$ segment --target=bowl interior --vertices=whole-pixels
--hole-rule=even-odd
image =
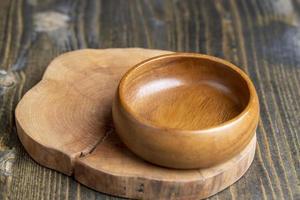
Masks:
[[[134,116],[140,118],[154,126],[184,130],[194,130],[205,129],[217,126],[235,117],[243,111],[249,102],[250,94],[246,80],[235,70],[221,62],[203,57],[183,56],[171,56],[152,60],[142,64],[130,71],[122,81],[122,87],[121,91],[123,100]]]

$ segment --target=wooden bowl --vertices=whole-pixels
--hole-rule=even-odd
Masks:
[[[254,136],[259,116],[259,104],[255,89],[251,81],[245,73],[237,67],[226,61],[212,56],[188,53],[175,53],[152,58],[136,65],[124,75],[120,82],[113,105],[113,119],[117,134],[130,150],[142,158],[152,163],[171,168],[187,169],[196,168],[206,168],[228,160],[243,150]]]

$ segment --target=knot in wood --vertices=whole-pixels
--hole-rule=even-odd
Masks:
[[[9,87],[13,86],[16,81],[16,80],[12,72],[8,72],[4,70],[0,70],[0,87]]]
[[[10,176],[11,174],[12,168],[15,158],[15,150],[14,149],[10,150],[0,151],[0,176],[2,175],[6,176]]]

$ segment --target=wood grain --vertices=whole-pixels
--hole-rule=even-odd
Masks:
[[[237,67],[226,61],[212,56],[190,53],[176,53],[152,58],[136,65],[123,76],[116,93],[112,109],[114,126],[122,141],[136,154],[148,161],[155,164],[170,168],[185,169],[208,168],[225,161],[231,158],[247,146],[255,133],[259,117],[259,105],[256,91],[249,77]]]
[[[114,0],[106,1],[93,0],[85,1],[49,0],[45,1],[31,0],[0,0],[0,66],[1,70],[0,81],[0,153],[1,158],[0,183],[0,199],[115,199],[89,189],[66,176],[38,165],[30,158],[21,145],[17,138],[13,113],[16,105],[22,95],[40,80],[46,67],[53,58],[63,52],[80,48],[141,47],[165,49],[175,51],[185,51],[205,53],[224,58],[243,68],[250,76],[256,87],[261,105],[261,118],[257,132],[258,143],[255,160],[248,173],[235,185],[210,199],[299,199],[300,193],[299,183],[300,165],[299,155],[300,109],[300,84],[299,1],[295,0],[260,0],[215,0],[209,1],[199,0],[173,1],[169,0],[133,1]],[[63,25],[53,31],[36,29],[36,13],[57,12],[69,17]]]
[[[248,98],[249,105],[245,111],[246,115],[241,115],[237,121],[241,121],[241,124],[232,122],[231,131],[216,132],[217,138],[211,137],[213,141],[217,140],[217,147],[213,144],[199,144],[207,138],[205,132],[188,135],[181,133],[177,136],[171,132],[171,138],[166,138],[161,132],[159,139],[165,141],[171,141],[171,145],[181,143],[182,149],[189,148],[180,152],[187,152],[187,155],[176,155],[176,157],[190,157],[189,154],[195,153],[190,149],[197,145],[204,153],[200,155],[191,156],[202,159],[206,162],[212,160],[209,155],[223,158],[222,163],[218,162],[211,166],[201,169],[183,170],[164,168],[146,162],[127,149],[115,132],[116,123],[112,124],[112,103],[119,80],[127,69],[139,62],[153,56],[165,54],[170,52],[156,50],[136,48],[128,48],[96,50],[89,49],[74,51],[61,55],[53,60],[47,68],[42,80],[25,94],[17,106],[15,115],[19,139],[30,156],[40,164],[68,175],[74,175],[75,179],[89,187],[101,192],[122,197],[144,199],[184,199],[205,198],[222,190],[237,181],[248,169],[254,158],[256,143],[255,131],[258,117],[258,110],[257,97],[249,79],[244,74],[240,74],[249,85]],[[254,127],[249,130],[243,118],[250,119],[248,113],[254,116],[249,122],[250,127],[254,123]],[[213,155],[212,153],[221,147],[221,142],[226,144],[227,140],[227,147]],[[139,144],[143,144],[142,140],[149,140],[136,135],[132,140],[138,140]],[[234,140],[234,133],[243,134],[231,144],[228,144],[229,140]],[[187,143],[195,142],[184,147],[185,141],[180,138],[191,138]],[[204,152],[204,150],[210,146],[215,148]],[[229,154],[230,149],[237,153],[233,155]],[[229,133],[233,137],[225,136]],[[238,127],[235,131],[232,127]],[[194,137],[199,134],[200,138]],[[141,130],[139,135],[143,135]]]
[[[51,62],[46,71],[41,82],[25,94],[16,109],[16,122],[18,130],[18,135],[25,148],[28,152],[37,162],[50,168],[55,169],[68,175],[72,175],[75,159],[78,157],[82,157],[92,151],[111,129],[111,103],[117,87],[118,82],[122,75],[129,68],[137,63],[154,56],[169,53],[168,51],[148,50],[134,48],[125,50],[121,49],[108,49],[99,51],[90,49],[66,53],[58,57]]]

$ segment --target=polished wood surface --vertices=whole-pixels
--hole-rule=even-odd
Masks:
[[[253,84],[244,72],[229,62],[210,56],[198,54],[178,53],[156,57],[137,65],[124,75],[119,85],[113,108],[113,118],[117,133],[127,146],[138,155],[150,162],[167,167],[184,169],[201,168],[206,168],[227,160],[237,154],[246,147],[255,133],[259,116],[259,105],[257,95]]]
[[[86,0],[0,0],[0,149],[0,199],[49,200],[53,199],[100,200],[115,200],[119,198],[103,194],[80,184],[71,177],[36,164],[25,150],[17,137],[14,113],[16,105],[25,93],[41,80],[43,74],[50,61],[62,53],[82,48],[104,48],[139,47],[161,49],[174,51],[203,53],[223,58],[242,68],[249,76],[256,87],[260,103],[260,118],[257,130],[257,147],[254,161],[249,170],[237,183],[208,199],[214,200],[231,199],[299,199],[300,149],[300,126],[299,122],[300,104],[300,64],[299,27],[300,17],[299,1],[295,0],[155,0]]]
[[[208,197],[224,189],[236,181],[246,172],[253,160],[255,151],[256,141],[255,135],[251,133],[251,141],[233,157],[221,164],[209,168],[190,170],[175,170],[156,166],[144,161],[129,151],[121,141],[115,132],[111,114],[112,100],[116,91],[118,81],[126,70],[137,63],[150,57],[170,53],[166,51],[139,49],[109,49],[105,50],[83,50],[66,53],[53,60],[45,72],[42,81],[26,93],[16,108],[16,119],[19,137],[26,150],[34,160],[43,165],[69,175],[74,175],[74,178],[85,185],[98,191],[121,197],[149,199],[199,199]],[[156,138],[165,139],[161,136]],[[115,84],[106,84],[111,82]]]
[[[165,57],[160,57],[137,66],[136,69],[130,71],[123,79],[122,92],[120,92],[120,96],[128,107],[131,113],[143,121],[147,121],[152,125],[170,129],[189,130],[193,130],[206,129],[217,126],[234,118],[245,110],[250,100],[250,92],[246,81],[243,77],[249,82],[249,86],[254,97],[251,101],[258,101],[255,89],[247,76],[235,67],[236,71],[229,67],[232,65],[213,57],[195,54],[178,54]],[[259,105],[255,105],[257,110]]]

